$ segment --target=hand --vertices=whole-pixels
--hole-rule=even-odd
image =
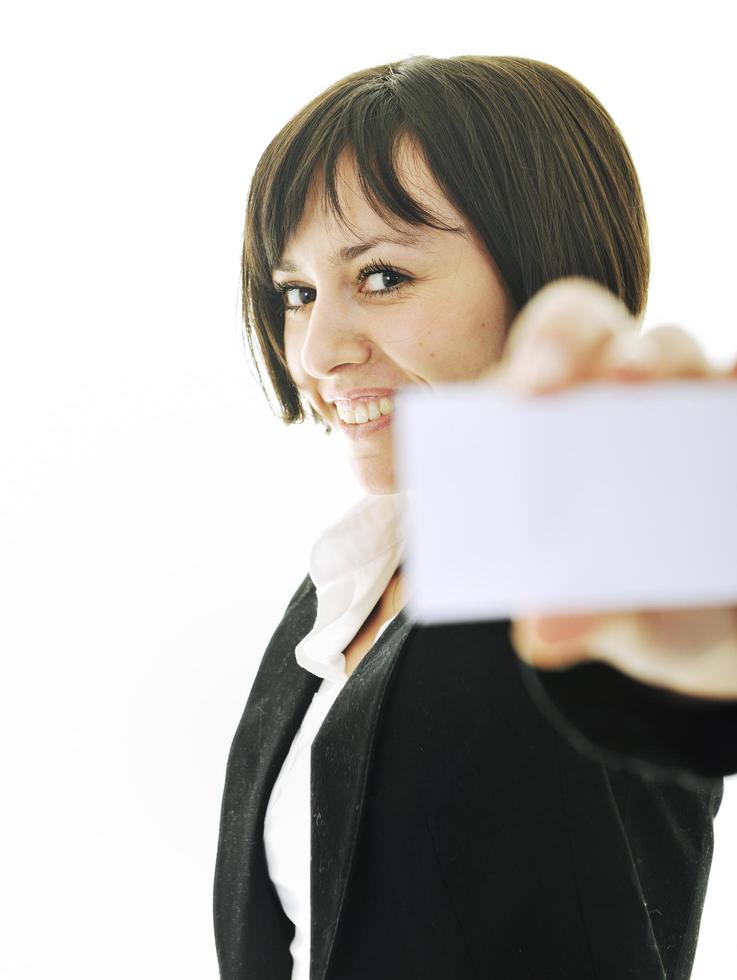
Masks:
[[[679,326],[658,326],[640,335],[638,322],[615,295],[595,281],[573,276],[545,285],[523,309],[511,326],[502,358],[480,380],[490,379],[514,391],[532,394],[552,393],[594,380],[640,383],[656,379],[737,377],[737,362],[725,372],[712,367],[695,339]],[[737,699],[737,605],[556,616],[532,616],[512,622],[511,640],[520,657],[537,668],[560,669],[591,660],[603,661],[640,681],[698,697]]]

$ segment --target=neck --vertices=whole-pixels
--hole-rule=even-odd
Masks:
[[[401,581],[401,566],[399,566],[390,581],[389,592],[391,615],[395,615],[401,607],[403,602],[402,598]]]

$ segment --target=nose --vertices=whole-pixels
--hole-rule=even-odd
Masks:
[[[304,336],[301,351],[301,363],[304,371],[314,378],[329,378],[336,368],[343,364],[363,364],[370,356],[370,344],[358,321],[361,319],[350,302],[342,302],[337,297],[324,297],[315,299],[311,306],[308,325]]]

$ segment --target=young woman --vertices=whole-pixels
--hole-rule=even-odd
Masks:
[[[309,566],[264,654],[228,758],[215,878],[214,915],[222,980],[447,980],[452,977],[547,978],[687,978],[691,970],[712,853],[712,822],[721,800],[723,774],[737,770],[734,704],[709,687],[689,693],[619,669],[612,642],[598,660],[561,671],[536,670],[517,655],[560,667],[598,654],[585,629],[608,627],[610,617],[524,623],[494,621],[427,627],[411,622],[404,610],[402,512],[408,501],[395,484],[391,396],[403,386],[522,375],[551,339],[563,346],[556,376],[539,371],[530,386],[545,391],[587,376],[646,377],[647,360],[621,367],[621,355],[645,309],[649,267],[647,226],[637,175],[620,132],[588,89],[554,66],[521,58],[467,56],[444,59],[417,57],[353,73],[311,101],[273,139],[258,163],[249,194],[243,256],[244,313],[251,353],[258,349],[287,424],[310,418],[339,434],[365,497],[318,536]],[[652,376],[711,373],[696,344],[681,331],[661,328]],[[718,610],[725,650],[737,629],[734,610]]]

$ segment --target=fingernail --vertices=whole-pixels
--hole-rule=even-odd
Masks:
[[[566,379],[570,372],[569,359],[560,345],[551,340],[543,340],[533,347],[526,353],[519,355],[519,359],[514,366],[510,369],[509,378],[513,384],[532,389],[552,387]]]

